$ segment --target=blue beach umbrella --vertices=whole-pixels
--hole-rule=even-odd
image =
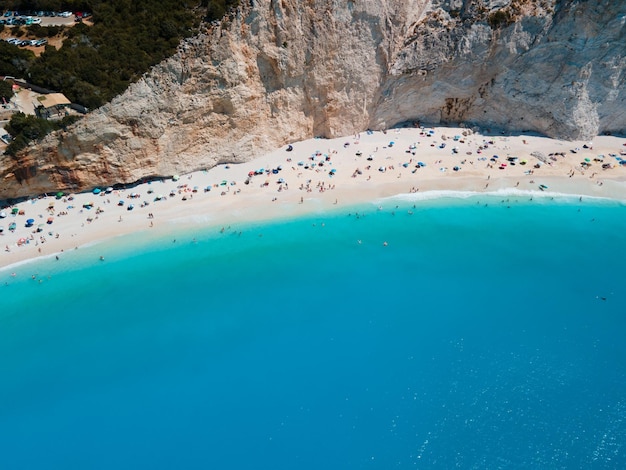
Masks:
[[[93,194],[100,194],[101,190],[99,188],[95,188],[94,190],[93,188]]]

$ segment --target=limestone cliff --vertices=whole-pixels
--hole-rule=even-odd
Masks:
[[[623,132],[626,127],[625,82],[626,50],[626,1],[599,0],[242,0],[242,5],[228,20],[207,26],[201,34],[181,44],[177,54],[157,66],[123,94],[62,133],[54,134],[16,160],[6,157],[0,161],[1,199],[61,190],[79,191],[97,186],[134,182],[147,177],[176,174],[209,167],[218,163],[244,161],[285,143],[315,136],[335,137],[370,128],[383,128],[414,120],[432,123],[467,123],[512,131],[532,131],[567,139],[584,139],[603,132]]]

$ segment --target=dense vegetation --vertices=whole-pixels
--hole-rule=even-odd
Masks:
[[[52,121],[40,118],[33,115],[27,115],[21,112],[13,115],[9,123],[5,126],[5,130],[14,137],[4,153],[10,155],[14,155],[31,141],[39,140],[49,133],[55,130],[63,129],[80,118],[77,116],[65,116],[62,120]]]
[[[31,52],[0,40],[0,74],[24,78],[36,85],[63,93],[73,102],[91,109],[101,106],[123,91],[151,67],[173,53],[181,39],[190,36],[196,32],[201,20],[211,21],[222,17],[238,0],[135,0],[6,0],[2,2],[3,9],[33,14],[38,11],[78,11],[91,13],[88,24],[81,22],[72,27],[45,27],[34,25],[20,28],[14,27],[11,34],[17,37],[52,37],[57,34],[64,36],[63,45],[59,50],[48,44],[41,56],[37,57]],[[13,134],[15,142],[24,140]]]
[[[6,102],[8,102],[13,95],[12,86],[11,82],[5,81],[0,81],[0,102],[8,101]]]
[[[17,77],[23,76],[28,67],[34,60],[35,56],[31,51],[19,48],[4,41],[0,41],[0,75],[5,75]]]
[[[101,105],[126,89],[131,82],[139,77],[152,66],[173,53],[180,40],[193,34],[197,29],[203,14],[209,12],[208,20],[222,16],[229,7],[237,2],[233,0],[206,0],[187,3],[176,0],[86,0],[62,2],[57,0],[13,0],[6,8],[21,11],[87,11],[92,13],[92,27],[82,23],[64,30],[66,37],[61,50],[48,46],[45,51],[38,59],[20,63],[16,70],[17,76],[28,76],[30,81],[38,85],[62,92],[72,101],[92,109]],[[47,28],[34,25],[27,28],[32,37],[41,36]]]

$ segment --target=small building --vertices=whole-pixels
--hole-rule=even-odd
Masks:
[[[67,114],[66,108],[70,106],[71,104],[70,100],[65,97],[62,93],[50,93],[39,96],[37,99],[40,103],[36,110],[37,115],[42,118],[49,119],[61,118]]]

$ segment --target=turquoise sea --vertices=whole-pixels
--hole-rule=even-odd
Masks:
[[[189,229],[158,239],[131,237],[113,240],[49,259],[0,270],[0,467],[6,469],[193,469],[626,468],[626,204],[612,200],[485,195],[427,200],[402,197],[294,220],[216,228]]]

